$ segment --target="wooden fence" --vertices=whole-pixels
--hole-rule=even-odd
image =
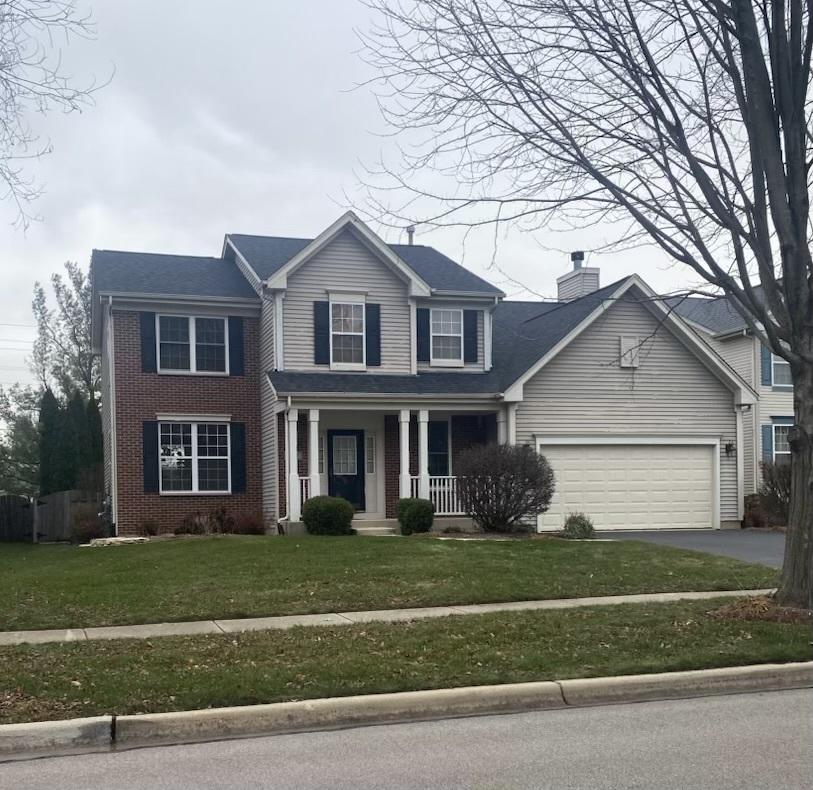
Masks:
[[[102,508],[103,497],[100,493],[76,490],[53,493],[33,501],[24,496],[0,495],[0,542],[53,542],[68,541],[72,539],[73,522],[78,510],[85,508],[98,513]]]
[[[33,538],[33,507],[31,501],[26,496],[8,495],[0,495],[0,542],[31,542]]]

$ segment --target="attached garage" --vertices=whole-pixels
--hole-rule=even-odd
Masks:
[[[568,513],[583,512],[589,516],[598,530],[693,528],[719,528],[719,440],[711,438],[576,438],[548,437],[537,441],[537,449],[551,462],[556,478],[556,491],[548,512],[539,517],[538,527],[540,531],[560,530]]]

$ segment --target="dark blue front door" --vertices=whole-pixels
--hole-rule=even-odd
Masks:
[[[327,431],[328,449],[328,493],[332,496],[343,497],[359,511],[365,511],[364,474],[365,470],[364,447],[364,432],[360,430],[337,429]]]

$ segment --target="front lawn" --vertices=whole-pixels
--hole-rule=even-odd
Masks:
[[[40,629],[325,612],[670,591],[756,589],[775,585],[777,573],[772,569],[727,558],[639,542],[570,542],[553,539],[514,541],[458,541],[429,538],[293,537],[226,536],[94,549],[63,546],[0,545],[0,630]]]
[[[117,713],[123,714],[263,703],[311,698],[488,684],[695,669],[756,663],[810,660],[809,627],[768,622],[719,621],[705,614],[721,604],[715,601],[462,616],[394,624],[372,624],[226,635],[59,644],[0,648],[0,723]]]

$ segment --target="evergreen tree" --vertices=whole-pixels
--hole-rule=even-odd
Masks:
[[[40,458],[39,481],[40,495],[46,495],[58,490],[55,486],[57,450],[60,415],[61,410],[58,402],[51,390],[47,388],[43,393],[40,405],[39,422],[39,451]]]

